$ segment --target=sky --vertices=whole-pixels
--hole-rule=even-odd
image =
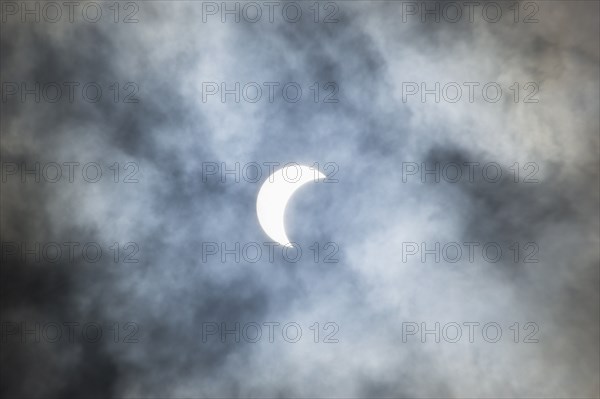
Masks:
[[[213,2],[176,1],[84,2],[76,6],[39,2],[1,2],[0,60],[1,80],[0,149],[1,164],[0,385],[4,396],[101,398],[308,397],[591,398],[600,396],[599,62],[600,4],[592,1],[479,2],[478,6],[464,3],[379,1]],[[289,201],[285,216],[286,233],[302,253],[286,252],[262,230],[256,214],[256,196],[272,170],[293,163],[318,168],[328,179],[304,185]]]

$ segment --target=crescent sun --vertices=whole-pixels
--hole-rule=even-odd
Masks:
[[[288,247],[293,247],[285,231],[284,218],[286,208],[289,201],[293,194],[302,186],[311,181],[316,181],[327,178],[324,174],[317,170],[303,165],[294,164],[291,166],[287,166],[273,172],[260,188],[257,198],[256,205],[257,214],[260,225],[266,234],[272,239],[282,245]]]

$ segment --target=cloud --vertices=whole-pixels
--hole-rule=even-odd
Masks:
[[[90,263],[77,248],[74,259],[51,264],[17,253],[2,260],[2,322],[102,324],[104,337],[98,342],[21,343],[14,335],[2,347],[2,391],[8,396],[57,397],[256,397],[260,396],[429,397],[589,397],[598,396],[598,199],[598,5],[587,2],[556,4],[539,3],[538,24],[513,23],[509,9],[501,21],[420,22],[418,17],[402,23],[402,3],[336,2],[332,10],[320,2],[320,18],[334,10],[338,23],[315,23],[309,3],[301,3],[304,18],[293,24],[275,14],[275,21],[222,23],[218,14],[203,22],[203,2],[139,3],[138,23],[27,23],[14,18],[2,24],[2,82],[78,82],[76,100],[54,102],[12,99],[2,103],[2,163],[33,169],[34,164],[77,162],[74,182],[20,182],[19,171],[1,184],[3,257],[11,244],[95,242],[104,250],[100,262]],[[287,209],[288,235],[304,249],[300,261],[292,263],[278,249],[270,263],[264,250],[260,262],[202,260],[203,243],[268,242],[255,217],[255,197],[262,182],[234,181],[232,175],[203,178],[203,164],[263,162],[300,163],[334,168],[339,182],[303,188]],[[440,324],[472,322],[498,322],[503,328],[502,340],[494,345],[478,336],[474,343],[422,342],[419,335],[402,342],[405,322]],[[498,242],[505,251],[501,261],[422,262],[419,255],[403,260],[404,243]],[[497,163],[505,174],[494,183],[483,179],[421,183],[421,174],[406,176],[406,164],[431,167],[470,162]],[[242,327],[254,322],[262,326],[261,342],[221,342],[218,335],[203,343],[205,323],[237,323]],[[465,91],[457,104],[413,96],[403,102],[403,88],[408,81],[430,88],[456,81]],[[225,83],[228,89],[256,82],[264,91],[256,104],[228,95],[224,104],[218,94],[202,101],[206,82]],[[464,82],[498,82],[504,94],[497,104],[483,100],[479,87],[476,101],[467,101]],[[80,97],[83,86],[91,81],[103,87],[102,97],[96,104]],[[289,344],[279,329],[292,321],[302,326],[302,340]],[[128,242],[137,243],[136,263],[113,262],[113,243],[120,243],[120,257],[131,254]],[[80,171],[94,161],[104,172],[99,183],[87,183]],[[281,89],[292,81],[303,89],[299,102],[286,101]],[[516,242],[521,260],[536,246],[538,263],[513,262],[510,245]],[[538,103],[522,103],[527,81],[539,83]],[[539,326],[537,345],[522,342],[529,321]],[[323,343],[327,322],[335,323],[337,343]],[[538,183],[524,184],[529,162],[536,166]],[[275,342],[268,342],[266,322],[279,322]],[[122,343],[134,321],[138,343]],[[517,321],[521,335],[517,344],[509,327]],[[279,83],[270,102],[266,82]],[[131,89],[140,103],[122,102]],[[519,82],[519,103],[514,103],[514,82]],[[138,183],[122,183],[132,170]],[[114,343],[114,323],[118,323],[119,343]],[[514,183],[514,163],[521,174]],[[322,102],[329,94],[339,102]],[[320,343],[314,343],[316,321]],[[338,263],[322,262],[327,255]]]

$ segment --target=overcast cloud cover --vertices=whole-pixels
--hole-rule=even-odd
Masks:
[[[537,23],[513,23],[509,2],[502,4],[504,16],[497,24],[481,18],[481,5],[472,23],[465,17],[456,23],[403,19],[401,2],[336,1],[338,23],[313,23],[312,2],[299,3],[304,13],[299,23],[289,23],[276,12],[274,22],[221,22],[217,14],[204,21],[200,1],[138,2],[137,24],[113,23],[109,3],[102,3],[104,18],[95,24],[83,20],[33,23],[3,12],[0,65],[2,82],[98,82],[105,91],[98,104],[80,100],[51,103],[12,96],[1,102],[1,155],[3,166],[55,162],[99,162],[105,175],[98,183],[62,180],[57,183],[22,183],[19,174],[6,176],[1,188],[1,319],[3,323],[96,322],[105,326],[100,342],[24,342],[2,330],[0,389],[6,397],[571,397],[599,397],[599,261],[599,4],[594,1],[538,1]],[[300,262],[290,263],[276,250],[274,262],[203,261],[202,242],[267,242],[254,208],[261,182],[221,182],[215,175],[203,180],[202,162],[255,162],[315,164],[336,163],[338,183],[308,185],[292,199],[286,214],[287,233],[304,251]],[[402,260],[404,242],[499,242],[506,251],[511,242],[538,244],[537,263],[514,262],[509,251],[497,262],[422,262],[418,255]],[[422,184],[417,176],[403,182],[402,163],[498,162],[506,172],[496,184],[482,180]],[[293,322],[302,325],[303,339],[291,344],[277,336],[274,342],[222,342],[216,336],[203,343],[202,323]],[[203,82],[298,82],[303,88],[302,100],[289,104],[278,94],[273,102],[222,101],[216,95],[203,102]],[[421,102],[418,94],[403,102],[403,83],[497,82],[506,90],[498,103],[483,102],[480,93],[473,102]],[[499,322],[504,332],[498,343],[462,338],[458,343],[421,341],[419,334],[402,342],[402,324],[406,323]],[[7,243],[64,242],[99,242],[105,252],[100,262],[35,262],[32,256],[6,255]],[[108,249],[114,242],[139,244],[138,263],[113,263]],[[138,343],[113,343],[109,325],[131,321],[139,324]],[[137,83],[139,104],[115,103],[108,86],[113,83]],[[314,103],[309,86],[315,83],[337,82],[339,103]],[[309,248],[313,242],[338,244],[337,263],[314,263]],[[512,83],[538,82],[538,103],[513,102]],[[114,183],[110,164],[136,162],[138,183]],[[509,165],[536,163],[538,184],[514,183]],[[309,325],[336,322],[338,343],[315,343]],[[514,343],[510,325],[536,322],[538,343]],[[522,3],[520,20],[530,11]]]

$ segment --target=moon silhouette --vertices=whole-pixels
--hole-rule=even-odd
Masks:
[[[303,165],[294,164],[280,169],[273,172],[260,188],[257,198],[256,205],[257,214],[260,225],[269,237],[280,244],[287,247],[293,247],[290,242],[285,230],[284,219],[286,207],[293,194],[302,186],[311,181],[315,181],[327,178],[324,174],[317,170]]]

